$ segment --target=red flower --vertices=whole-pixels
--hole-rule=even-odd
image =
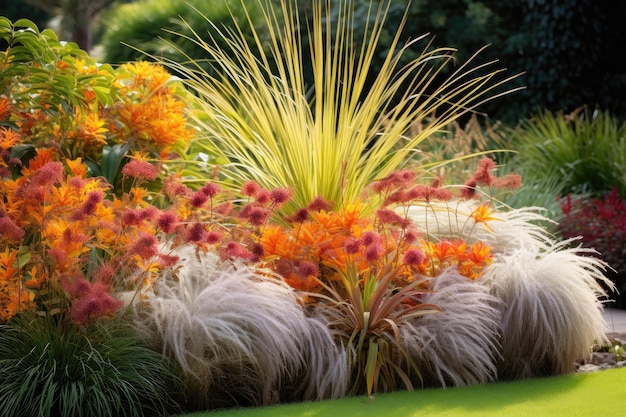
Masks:
[[[153,165],[143,160],[134,159],[130,161],[123,167],[122,172],[123,176],[132,177],[145,179],[151,181],[155,179],[158,175],[158,169]]]

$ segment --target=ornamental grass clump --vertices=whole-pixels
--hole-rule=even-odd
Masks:
[[[177,251],[184,266],[164,275],[153,287],[153,293],[135,306],[135,325],[147,340],[153,341],[155,348],[180,366],[182,376],[187,385],[187,408],[198,410],[239,406],[257,406],[277,403],[340,397],[347,391],[348,379],[345,353],[333,340],[325,321],[319,318],[308,316],[299,302],[297,293],[271,271],[248,266],[243,260],[233,261],[221,259],[214,251],[199,255],[193,247],[185,246]]]
[[[615,288],[605,275],[607,264],[590,256],[592,250],[580,247],[576,239],[561,241],[541,225],[551,221],[539,213],[540,208],[505,209],[489,208],[473,198],[453,205],[434,204],[428,213],[421,207],[411,208],[410,218],[437,225],[437,237],[458,236],[469,243],[480,242],[491,249],[493,257],[489,265],[483,269],[480,279],[495,299],[501,315],[500,360],[497,361],[498,378],[505,379],[561,374],[573,371],[576,361],[587,356],[596,340],[605,340],[606,325],[601,313],[602,301],[608,301],[608,292]],[[511,183],[512,177],[496,178],[491,171],[496,168],[493,161],[483,160],[473,177],[464,184],[463,195],[468,197],[494,193],[492,188]]]
[[[74,327],[51,323],[31,313],[22,313],[7,324],[0,325],[0,407],[2,415],[19,417],[38,416],[46,417],[59,416],[118,416],[141,417],[167,416],[181,411],[177,401],[182,387],[171,366],[163,356],[147,347],[127,322],[100,322],[80,332]]]
[[[243,34],[252,21],[236,23],[243,28],[228,30],[216,27],[210,36],[195,32],[190,36],[181,35],[181,42],[188,41],[205,50],[209,58],[201,63],[165,61],[167,65],[185,78],[184,82],[198,98],[195,116],[208,154],[222,155],[226,162],[221,172],[235,190],[251,178],[267,189],[292,186],[295,195],[282,210],[290,214],[320,196],[338,207],[341,202],[353,203],[368,184],[404,167],[413,157],[422,141],[481,104],[502,94],[498,88],[506,81],[492,63],[474,65],[478,57],[451,70],[455,62],[454,50],[450,48],[434,48],[423,36],[403,45],[401,35],[406,17],[401,20],[381,68],[375,75],[370,68],[390,5],[389,1],[371,3],[367,11],[369,24],[364,31],[363,39],[354,39],[354,2],[343,0],[333,5],[323,1],[314,2],[309,10],[312,16],[306,28],[310,47],[304,47],[302,38],[305,22],[300,20],[296,2],[280,1],[277,10],[272,1],[258,0],[266,22],[263,34],[252,28],[254,39],[251,47]],[[421,42],[425,44],[419,56],[400,68],[400,57]],[[312,62],[312,81],[308,85],[304,73],[305,62]],[[213,67],[210,73],[201,66],[207,63]],[[421,129],[409,129],[418,122]],[[227,49],[219,47],[223,43],[229,45]]]

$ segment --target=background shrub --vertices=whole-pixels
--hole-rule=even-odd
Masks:
[[[410,3],[407,22],[404,29],[405,39],[412,38],[428,33],[434,38],[433,47],[450,46],[459,49],[459,62],[463,62],[485,45],[491,45],[481,55],[485,61],[497,60],[513,74],[525,73],[512,83],[527,88],[482,107],[493,118],[514,123],[532,113],[545,109],[553,111],[563,110],[569,112],[582,105],[598,106],[618,114],[626,114],[622,98],[626,90],[625,78],[615,53],[626,40],[626,34],[620,29],[626,12],[626,5],[603,0],[524,0],[516,2],[504,2],[496,0],[417,0]],[[408,1],[392,1],[386,33],[395,33]],[[356,29],[365,27],[368,17],[365,12],[357,13]],[[365,11],[370,0],[355,0],[355,9]],[[421,50],[423,43],[413,46],[414,51]],[[312,0],[298,0],[301,4],[305,5]],[[384,56],[383,47],[379,58]]]
[[[560,189],[554,190],[563,195],[570,194],[593,193],[597,196],[616,187],[621,196],[626,196],[626,125],[607,111],[592,111],[587,108],[580,108],[569,114],[558,112],[541,112],[532,118],[522,122],[520,126],[510,131],[510,144],[518,153],[506,161],[521,171],[526,181],[534,181],[557,174],[560,179]]]
[[[615,300],[614,306],[621,308],[626,308],[626,202],[617,192],[616,188],[610,192],[606,193],[600,198],[579,198],[568,196],[562,204],[563,216],[558,228],[559,232],[566,238],[581,237],[582,246],[598,250],[598,256],[612,267],[614,271],[607,271],[607,275],[615,284],[619,292],[612,295]]]
[[[201,63],[209,58],[204,50],[184,37],[193,36],[190,27],[203,38],[216,35],[217,30],[235,30],[231,13],[242,27],[243,32],[249,44],[253,44],[243,4],[240,0],[192,0],[188,1],[166,0],[141,0],[127,4],[122,4],[109,10],[103,17],[104,32],[102,33],[103,61],[113,64],[117,64],[140,59],[146,59],[150,56],[169,58],[181,63],[193,59],[208,71],[211,66]],[[247,2],[246,6],[255,27],[260,27],[263,23],[255,2]],[[228,50],[229,46],[217,36],[220,47]],[[161,38],[169,40],[172,44],[164,43]]]

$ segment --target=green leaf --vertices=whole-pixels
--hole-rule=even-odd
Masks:
[[[27,246],[20,246],[17,258],[18,268],[22,268],[30,261],[32,254],[31,249]]]
[[[36,34],[40,33],[39,29],[36,24],[32,21],[28,19],[24,18],[23,18],[16,21],[15,21],[13,26],[16,28],[25,28],[32,29]]]
[[[365,369],[365,374],[367,385],[367,390],[368,396],[372,395],[375,382],[378,376],[379,367],[378,366],[378,344],[373,338],[370,341]]]
[[[122,162],[130,148],[128,142],[123,144],[116,144],[112,146],[104,146],[101,167],[101,175],[109,181],[109,183],[115,186]]]

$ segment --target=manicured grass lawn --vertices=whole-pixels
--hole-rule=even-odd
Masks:
[[[363,397],[357,397],[326,401],[302,403],[251,409],[244,409],[190,414],[185,417],[319,417],[383,417],[523,417],[590,417],[594,416],[611,417],[623,417],[626,412],[626,367],[587,374],[576,374],[557,377],[447,389],[434,389],[411,392],[401,392],[378,395],[373,401]]]

